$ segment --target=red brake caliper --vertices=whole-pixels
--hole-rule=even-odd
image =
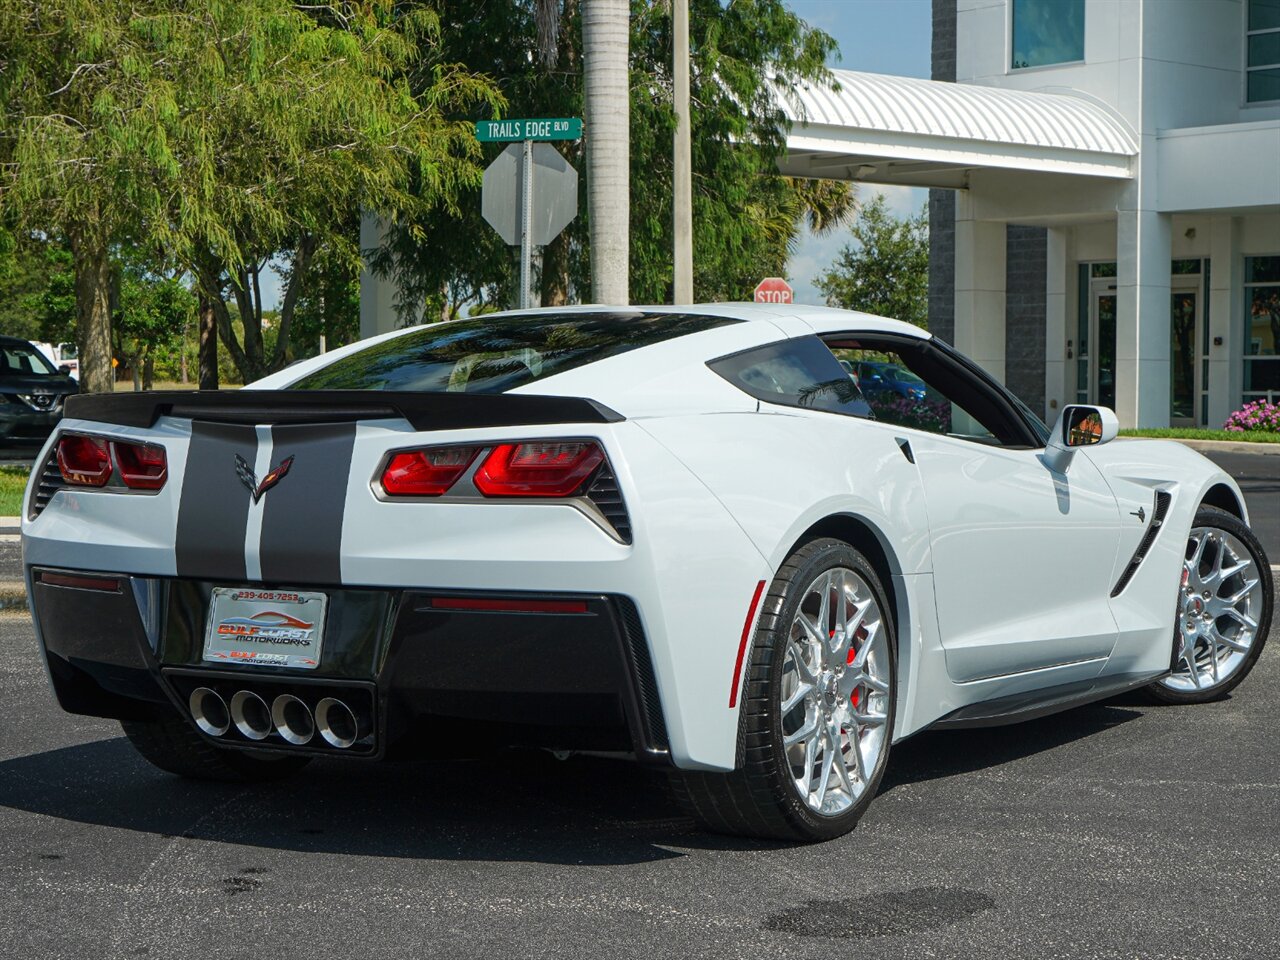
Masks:
[[[864,626],[860,625],[851,641],[849,651],[847,657],[847,664],[852,664],[856,658],[858,649],[855,645],[854,641],[860,642],[866,639],[868,634]],[[851,695],[851,703],[855,708],[859,707],[861,686],[854,689]]]

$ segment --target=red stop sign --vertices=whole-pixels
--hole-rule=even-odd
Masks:
[[[792,288],[785,279],[777,277],[763,279],[756,287],[754,293],[754,301],[759,303],[790,304],[794,302]]]

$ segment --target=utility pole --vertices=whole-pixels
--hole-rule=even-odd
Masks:
[[[673,0],[674,38],[674,107],[677,117],[674,145],[674,277],[673,304],[690,304],[694,302],[693,277],[693,257],[691,155],[689,5],[689,0]]]
[[[591,249],[592,300],[601,304],[626,305],[629,301],[629,0],[583,0],[582,11],[584,58],[585,114],[588,132],[587,159],[589,229]]]

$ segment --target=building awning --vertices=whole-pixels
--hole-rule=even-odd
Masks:
[[[1104,105],[1071,92],[1029,92],[886,75],[835,70],[833,87],[807,85],[779,92],[779,99],[793,124],[781,170],[787,175],[939,187],[965,187],[969,169],[988,168],[1065,174],[1123,180],[1132,178],[1138,140],[1125,123]]]

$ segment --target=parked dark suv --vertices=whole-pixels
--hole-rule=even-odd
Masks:
[[[30,342],[17,338],[0,336],[0,446],[42,443],[62,416],[65,396],[78,392],[78,385],[71,377],[60,371]]]

